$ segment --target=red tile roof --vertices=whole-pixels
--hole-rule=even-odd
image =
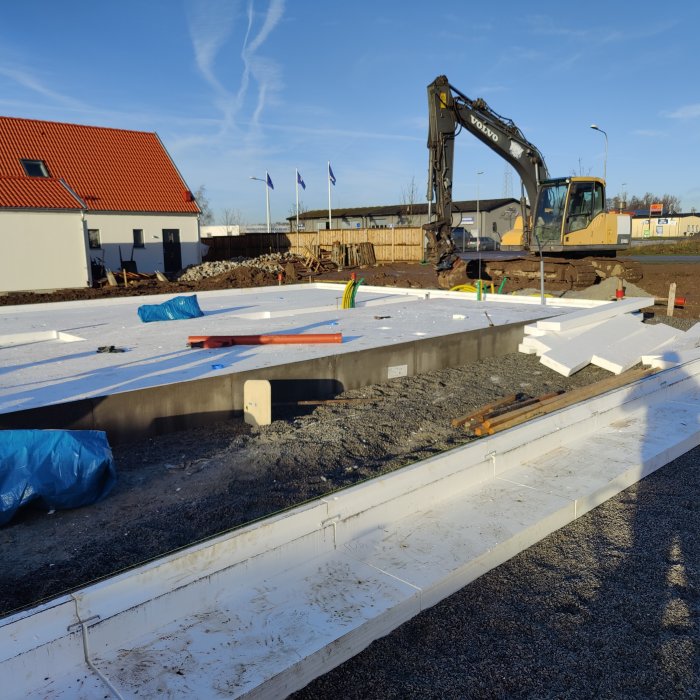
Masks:
[[[31,208],[68,209],[81,210],[82,207],[79,200],[71,194],[61,181],[55,178],[46,178],[7,176],[0,175],[0,208]]]
[[[97,211],[178,213],[195,213],[199,211],[192,195],[157,135],[153,133],[6,117],[0,117],[0,207],[21,208],[75,208],[76,200],[70,195],[69,188],[82,199],[88,210]],[[44,161],[50,178],[27,177],[21,163],[21,159]],[[64,188],[61,179],[69,186]]]

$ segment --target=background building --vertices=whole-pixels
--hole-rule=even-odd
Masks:
[[[0,291],[34,290],[90,286],[95,275],[103,274],[105,268],[119,271],[122,267],[139,272],[172,272],[201,261],[199,237],[199,209],[193,195],[157,135],[153,133],[6,117],[0,118]]]
[[[676,214],[665,216],[654,216],[650,218],[648,214],[636,215],[632,217],[632,238],[674,238],[700,235],[700,215],[693,213],[687,214]]]
[[[331,211],[332,218],[329,225],[328,210],[313,210],[299,214],[300,231],[313,231],[329,229],[375,229],[409,227],[419,227],[428,222],[428,203],[420,203],[350,208],[338,208]],[[453,204],[453,227],[462,227],[468,232],[476,236],[477,224],[481,235],[500,241],[501,235],[512,228],[516,217],[520,212],[520,202],[512,198],[454,201]],[[296,225],[296,216],[288,217],[290,230],[294,230]]]

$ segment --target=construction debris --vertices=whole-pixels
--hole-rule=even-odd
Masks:
[[[197,282],[210,277],[217,277],[238,268],[246,268],[258,270],[276,275],[283,273],[287,281],[294,281],[337,269],[336,265],[330,258],[330,253],[315,250],[316,246],[306,249],[302,256],[289,253],[273,253],[252,258],[235,258],[230,260],[206,262],[188,267],[178,275],[177,282]]]
[[[364,242],[357,244],[345,244],[337,241],[332,244],[331,259],[337,265],[339,269],[346,267],[364,267],[376,265],[377,263],[373,244],[368,242]]]

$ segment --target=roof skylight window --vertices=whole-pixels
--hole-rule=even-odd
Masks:
[[[44,162],[40,160],[21,159],[20,161],[26,174],[31,177],[41,177],[46,178],[50,177],[48,170]]]

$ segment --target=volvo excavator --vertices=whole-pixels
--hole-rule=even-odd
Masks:
[[[440,286],[446,289],[468,281],[466,263],[457,254],[452,236],[453,218],[452,195],[455,136],[464,128],[493,150],[515,169],[522,182],[521,211],[512,230],[504,234],[501,240],[501,249],[522,252],[507,260],[484,259],[483,269],[489,278],[496,281],[506,278],[539,280],[543,268],[545,281],[561,283],[572,288],[583,288],[595,283],[600,278],[618,276],[631,282],[641,280],[641,267],[634,262],[616,259],[617,252],[628,248],[631,240],[631,221],[629,215],[608,212],[605,208],[605,180],[594,177],[576,177],[551,178],[542,154],[536,146],[528,141],[513,121],[499,115],[482,99],[472,100],[450,85],[446,76],[440,76],[428,86],[429,122],[429,167],[428,200],[435,201],[436,220],[423,225],[427,241],[426,255],[436,269]]]

